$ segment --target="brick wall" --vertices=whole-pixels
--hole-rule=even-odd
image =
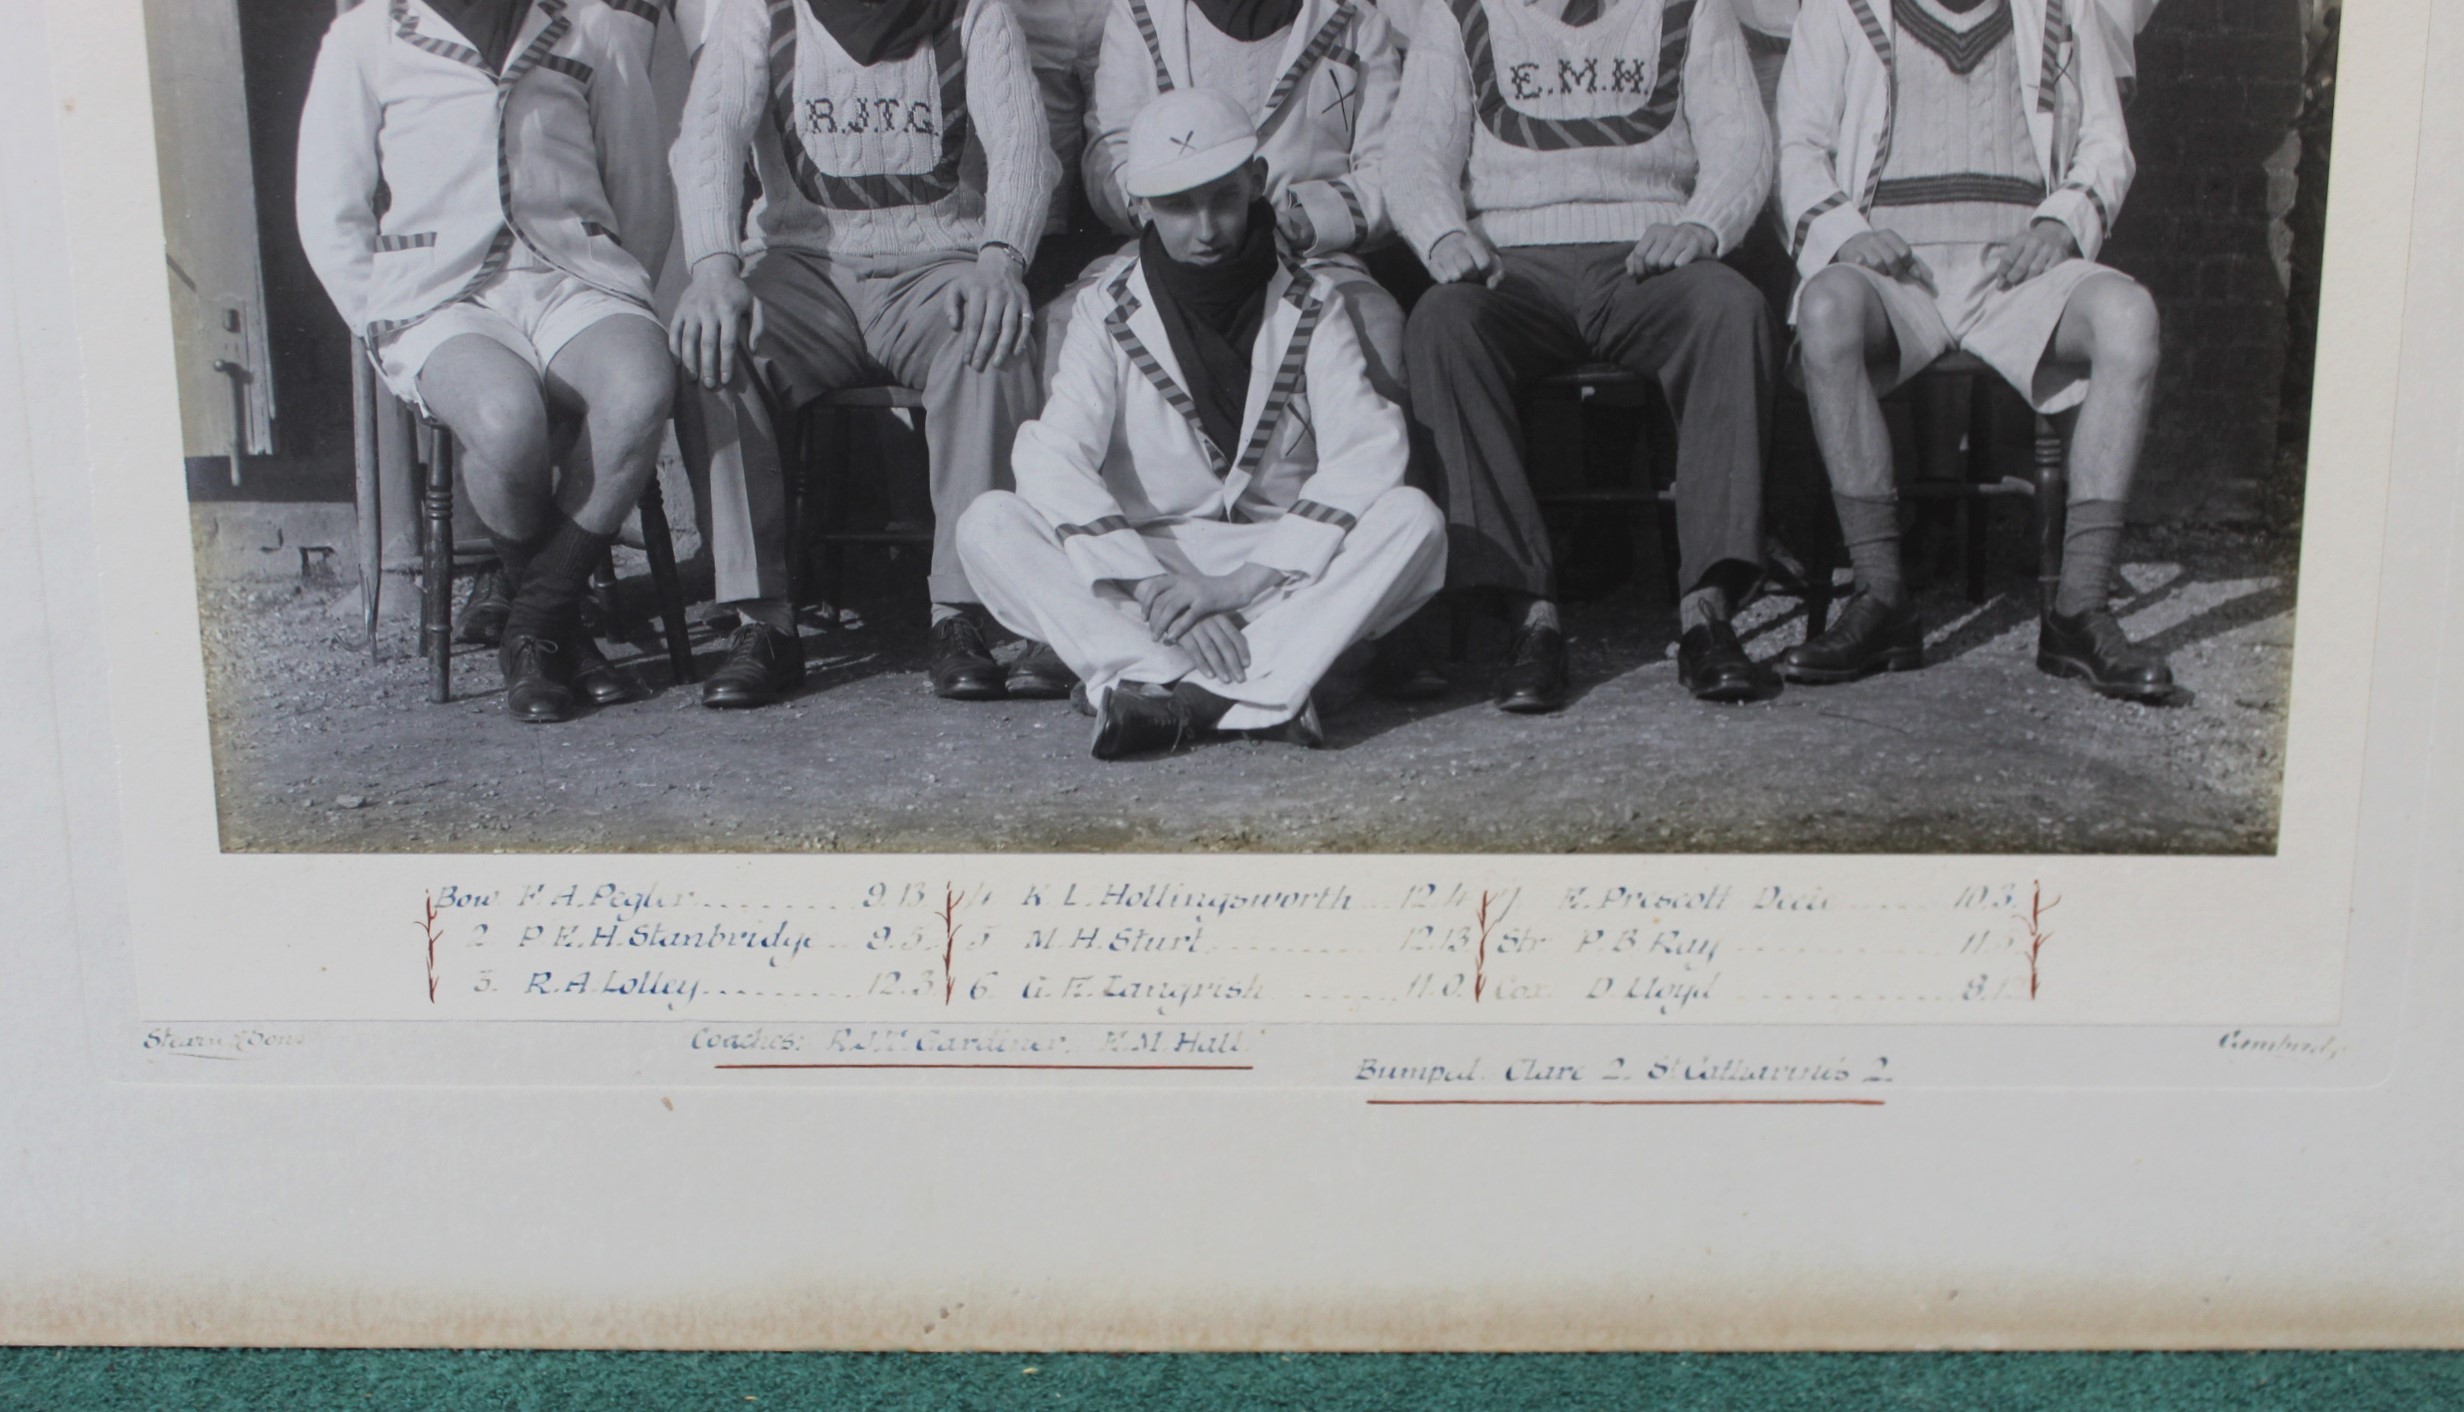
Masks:
[[[2128,117],[2139,175],[2104,258],[2142,280],[2158,298],[2165,320],[2165,355],[2136,514],[2143,518],[2230,516],[2246,510],[2261,483],[2276,472],[2277,409],[2286,342],[2285,289],[2270,237],[2272,179],[2280,212],[2287,195],[2281,155],[2299,105],[2304,58],[2304,0],[2164,0],[2139,42],[2139,90]]]

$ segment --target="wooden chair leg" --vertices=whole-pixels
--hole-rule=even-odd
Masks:
[[[599,632],[602,637],[618,641],[631,636],[624,621],[618,597],[618,582],[612,548],[602,554],[590,577],[589,592],[599,620]]]
[[[363,624],[371,661],[378,657],[383,568],[382,557],[382,503],[376,378],[363,342],[355,337],[352,343],[355,501]]]
[[[1993,482],[1997,389],[1982,377],[1971,380],[1969,430],[1965,473],[1970,487],[1984,486]],[[1972,489],[1962,500],[1964,540],[1963,557],[1968,600],[1973,605],[1983,604],[1986,594],[1986,554],[1992,499]]]
[[[655,475],[649,481],[639,507],[645,549],[658,602],[664,641],[674,682],[680,685],[694,682],[695,676],[683,591],[675,557],[671,528],[665,509],[662,489]]]
[[[822,542],[816,551],[820,563],[823,599],[833,622],[843,621],[846,547],[832,541],[831,536],[845,530],[847,469],[855,464],[856,418],[844,411],[832,412],[832,434],[825,443],[830,447],[830,464],[819,469],[820,483],[816,493],[820,504]]]
[[[2035,501],[2041,612],[2052,613],[2057,597],[2062,562],[2068,493],[2065,452],[2061,435],[2050,419],[2037,416],[2034,455]]]
[[[431,665],[430,701],[441,705],[452,700],[451,671],[453,532],[455,448],[452,433],[440,427],[433,429],[424,502],[427,536],[423,573],[422,641]]]

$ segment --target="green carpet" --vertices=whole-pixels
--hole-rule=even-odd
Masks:
[[[1266,1409],[1509,1412],[1513,1409],[1992,1409],[2160,1409],[2164,1412],[2271,1409],[2464,1409],[2464,1354],[2268,1354],[1375,1356],[837,1355],[0,1349],[0,1409],[15,1412],[415,1409],[419,1412],[599,1412],[627,1408],[746,1412],[860,1408],[865,1412],[1074,1412],[1078,1409]]]

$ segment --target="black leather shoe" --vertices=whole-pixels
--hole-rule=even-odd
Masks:
[[[1105,694],[1090,752],[1096,760],[1114,761],[1141,755],[1172,753],[1194,742],[1201,735],[1183,703],[1169,688],[1123,682]]]
[[[1699,700],[1721,703],[1751,702],[1767,694],[1775,684],[1768,674],[1748,657],[1730,622],[1716,620],[1685,631],[1679,641],[1678,663],[1680,683]]]
[[[1923,641],[1921,624],[1912,603],[1891,607],[1865,593],[1853,597],[1826,631],[1780,655],[1779,671],[1787,681],[1815,685],[1849,682],[1877,672],[1915,671],[1922,665]]]
[[[525,634],[505,640],[499,647],[499,660],[506,686],[506,706],[509,714],[526,723],[555,723],[571,719],[575,706],[574,692],[560,678],[557,643]]]
[[[1397,633],[1377,640],[1368,674],[1369,690],[1382,699],[1404,702],[1432,700],[1445,697],[1452,685],[1430,660],[1418,641]]]
[[[767,705],[803,683],[805,672],[805,656],[799,635],[781,632],[754,621],[744,621],[729,638],[727,660],[703,683],[702,702],[706,707],[726,709],[754,708]]]
[[[1569,677],[1567,646],[1562,631],[1554,627],[1526,627],[1516,633],[1509,650],[1509,664],[1496,683],[1494,700],[1499,709],[1520,715],[1554,712],[1565,704]]]
[[[605,657],[594,635],[578,628],[559,645],[570,665],[572,689],[580,696],[599,706],[622,704],[636,699],[637,693],[632,682]]]
[[[945,619],[930,629],[929,672],[935,694],[945,699],[974,701],[998,699],[1005,695],[1004,675],[975,620],[962,614]]]
[[[504,628],[512,606],[502,572],[491,570],[480,576],[454,624],[454,639],[462,643],[488,647],[500,646]]]
[[[2039,670],[2055,676],[2085,680],[2094,690],[2109,697],[2158,704],[2174,698],[2177,688],[2164,656],[2132,643],[2110,610],[2098,609],[2074,617],[2048,611],[2041,620],[2037,662]]]
[[[1285,742],[1308,749],[1323,748],[1325,736],[1315,697],[1305,700],[1300,711],[1280,727],[1279,736]]]
[[[1011,698],[1053,700],[1068,698],[1080,681],[1048,643],[1031,642],[1027,650],[1009,666],[1006,679],[1006,691]]]

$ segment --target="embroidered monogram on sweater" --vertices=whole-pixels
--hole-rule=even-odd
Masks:
[[[847,211],[936,205],[956,193],[969,129],[965,99],[965,55],[956,23],[939,33],[923,69],[925,84],[938,78],[938,105],[925,99],[854,92],[809,96],[799,94],[799,0],[769,0],[772,38],[769,53],[772,90],[772,119],[798,190],[815,205]],[[813,156],[808,138],[829,146],[847,138],[939,138],[932,165],[920,171],[825,173]],[[852,83],[894,83],[917,62],[914,58],[867,67],[850,64]]]
[[[1511,63],[1501,85],[1490,22],[1481,0],[1448,0],[1459,23],[1473,82],[1476,109],[1484,126],[1500,141],[1527,149],[1553,151],[1582,147],[1629,147],[1652,142],[1672,124],[1679,110],[1695,0],[1664,0],[1659,51],[1652,59],[1630,56],[1569,58]],[[1624,112],[1595,117],[1554,119],[1535,117],[1514,107],[1511,102],[1606,94],[1642,96],[1644,102]]]
[[[2013,35],[2013,16],[2007,0],[1978,0],[1989,7],[1982,19],[1965,28],[1957,27],[1924,0],[1894,0],[1893,11],[1901,32],[1936,53],[1956,74],[1970,74],[1999,43]],[[1969,13],[1975,6],[1944,5],[1955,13]]]

